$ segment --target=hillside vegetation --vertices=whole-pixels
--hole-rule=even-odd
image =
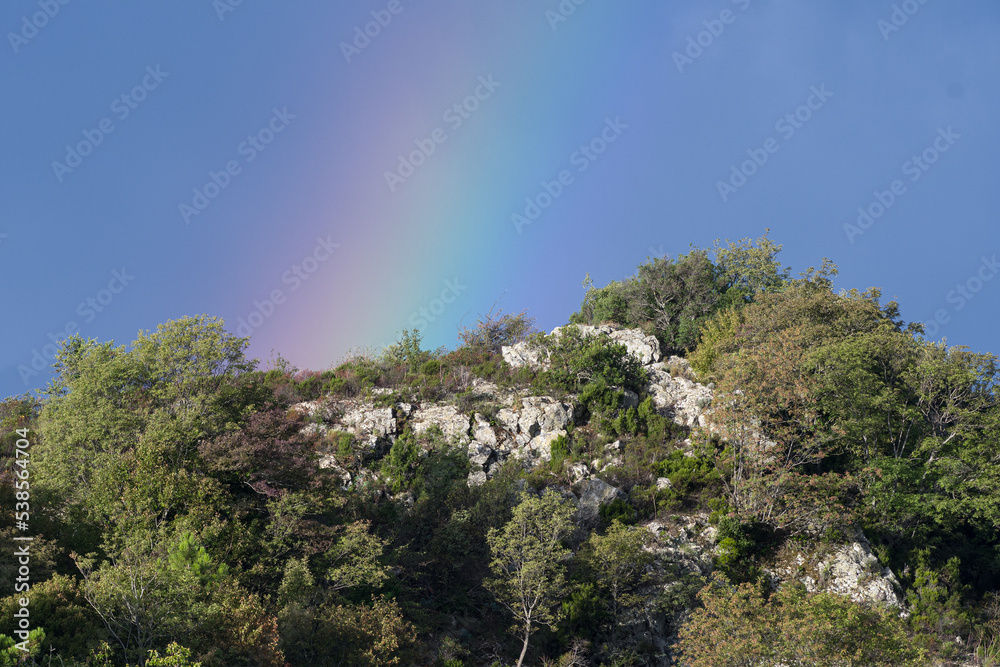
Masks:
[[[877,289],[834,291],[835,266],[826,260],[796,277],[777,260],[781,247],[766,236],[647,261],[627,280],[587,289],[581,308],[553,334],[538,333],[526,313],[489,312],[462,332],[456,350],[424,351],[419,332],[406,330],[387,350],[354,354],[328,371],[300,371],[279,357],[264,368],[244,354],[250,341],[230,334],[219,319],[201,315],[168,322],[125,346],[73,337],[61,345],[54,381],[40,397],[10,397],[0,405],[3,507],[13,509],[30,471],[30,532],[18,527],[12,510],[0,513],[3,581],[17,577],[14,536],[31,534],[30,590],[0,599],[0,665],[299,666],[344,665],[684,665],[692,667],[759,665],[1000,665],[1000,417],[997,357],[925,339],[921,325],[905,323]],[[23,596],[30,597],[32,637],[19,649],[14,631]],[[29,437],[30,463],[17,465],[18,428]]]

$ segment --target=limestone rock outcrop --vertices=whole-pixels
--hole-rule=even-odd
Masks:
[[[646,368],[651,380],[647,388],[656,408],[663,413],[668,414],[679,425],[693,427],[707,427],[709,422],[707,411],[711,405],[714,395],[713,388],[693,381],[681,375],[673,375],[668,371],[669,365],[657,363]]]
[[[616,342],[624,345],[629,353],[644,365],[658,362],[661,357],[659,343],[655,337],[634,329],[621,329],[608,325],[593,326],[589,325],[567,325],[577,327],[583,336],[606,335]],[[504,346],[501,351],[504,359],[511,366],[517,368],[524,366],[539,368],[545,365],[545,352],[527,342],[521,342],[511,346]],[[551,336],[560,336],[567,327],[557,327],[551,332]]]

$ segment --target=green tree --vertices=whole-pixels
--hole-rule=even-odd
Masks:
[[[731,299],[725,296],[727,286],[717,267],[709,259],[707,251],[695,248],[686,255],[679,255],[676,260],[665,257],[652,258],[637,267],[636,275],[623,281],[613,282],[603,288],[594,288],[588,278],[584,285],[587,291],[580,310],[571,317],[570,322],[581,324],[597,324],[609,322],[624,326],[645,329],[657,336],[666,353],[679,353],[693,349],[696,345],[700,327],[714,312],[730,303]]]
[[[22,647],[18,646],[19,642],[14,638],[0,634],[0,667],[14,667],[27,664],[25,658],[32,658],[32,664],[36,664],[34,658],[38,656],[46,636],[43,628],[34,628],[29,631],[27,639],[23,641]]]
[[[34,457],[38,484],[69,507],[81,507],[92,523],[109,526],[120,541],[134,529],[152,530],[176,512],[204,505],[214,488],[210,480],[191,474],[199,441],[227,430],[254,408],[244,401],[240,380],[256,364],[242,356],[248,340],[227,335],[220,320],[201,316],[183,318],[160,326],[155,333],[141,333],[130,349],[74,337],[66,340],[57,356],[57,376],[47,391],[48,397],[39,419],[40,440]]]
[[[124,549],[115,557],[98,565],[92,558],[77,557],[77,563],[85,581],[81,587],[85,598],[103,622],[108,632],[128,659],[136,659],[143,665],[146,654],[161,641],[190,629],[198,588],[196,578],[192,573],[170,568],[167,564],[164,551],[151,551],[143,545],[135,544]]]
[[[618,626],[625,612],[641,604],[645,598],[637,590],[652,580],[647,570],[655,558],[648,549],[653,537],[647,529],[634,526],[626,526],[616,520],[611,523],[604,535],[593,533],[587,543],[584,553],[597,582],[606,592],[605,601],[612,624],[612,642],[616,638]]]
[[[912,647],[901,620],[892,610],[855,603],[844,597],[829,593],[808,594],[801,584],[785,585],[768,597],[761,585],[742,584],[734,587],[720,575],[698,594],[703,607],[695,610],[686,624],[680,630],[677,648],[682,657],[682,664],[692,667],[755,667],[759,665],[808,665],[818,667],[912,667],[925,664],[922,652]]]
[[[728,242],[724,248],[717,239],[714,243],[716,264],[729,287],[738,291],[743,300],[752,301],[760,294],[779,291],[790,282],[789,267],[782,267],[776,258],[783,246],[767,238],[770,230],[766,229],[764,235],[755,242],[748,238],[735,242]]]
[[[557,387],[576,392],[589,384],[598,383],[640,391],[646,386],[647,376],[639,361],[629,353],[624,345],[613,341],[605,336],[585,336],[576,325],[568,325],[553,335],[533,337],[532,342],[546,352],[547,368],[538,375],[538,382],[545,387]]]
[[[344,527],[324,556],[325,560],[329,565],[326,575],[329,589],[334,592],[361,586],[376,587],[388,578],[387,567],[381,563],[386,543],[370,531],[370,524],[366,522],[355,522]]]
[[[64,656],[83,656],[92,648],[96,648],[102,638],[106,637],[102,623],[85,600],[78,585],[78,580],[61,574],[57,574],[48,580],[32,585],[30,592],[31,616],[47,632],[44,640],[40,645],[43,656],[52,652]],[[13,614],[21,608],[19,601],[20,593],[0,600],[0,628],[13,627],[16,620]]]
[[[523,643],[517,666],[523,665],[531,636],[539,626],[553,627],[559,616],[559,604],[565,589],[565,567],[563,563],[571,552],[561,544],[572,528],[573,507],[554,492],[537,497],[523,492],[511,518],[501,530],[491,529],[487,536],[492,556],[490,567],[494,577],[484,581],[485,585],[512,614]]]
[[[422,335],[419,329],[402,329],[396,342],[384,348],[378,360],[394,366],[405,366],[410,372],[414,372],[426,361],[431,357],[431,353],[421,349],[422,341]]]
[[[171,642],[167,647],[164,656],[161,657],[156,650],[150,651],[149,656],[146,662],[147,667],[201,667],[202,663],[191,660],[191,650],[181,646],[175,642]]]

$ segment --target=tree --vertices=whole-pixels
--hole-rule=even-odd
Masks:
[[[584,324],[598,324],[609,322],[624,326],[643,329],[657,336],[666,353],[679,353],[694,349],[700,327],[717,310],[729,304],[731,299],[725,295],[727,285],[719,270],[708,257],[707,251],[695,248],[689,254],[677,256],[676,260],[666,257],[652,258],[637,267],[636,275],[621,281],[613,282],[602,288],[593,287],[588,275],[584,285],[587,290],[581,309],[570,318],[571,323]]]
[[[254,408],[242,397],[239,380],[256,365],[242,355],[249,340],[226,334],[221,320],[201,316],[187,317],[160,325],[155,333],[141,333],[130,348],[73,337],[65,341],[57,356],[57,376],[47,391],[48,397],[38,421],[42,437],[36,448],[38,483],[71,506],[81,506],[94,523],[113,526],[122,538],[134,528],[153,529],[212,485],[206,480],[190,474],[198,443],[230,428]]]
[[[760,294],[778,291],[788,284],[790,267],[782,267],[776,258],[783,246],[775,243],[767,237],[770,230],[766,229],[765,234],[755,242],[747,237],[736,242],[727,242],[727,246],[721,247],[719,240],[714,241],[716,264],[730,288],[737,290],[744,301],[752,301]]]
[[[703,607],[696,610],[680,631],[677,647],[682,656],[682,664],[691,667],[756,667],[760,665],[808,665],[818,667],[912,667],[924,664],[922,652],[912,647],[901,620],[892,610],[861,604],[831,593],[808,594],[800,583],[787,584],[767,598],[762,584],[733,586],[718,574],[698,595]]]
[[[160,641],[189,627],[189,616],[197,591],[197,581],[194,575],[168,567],[164,553],[149,550],[140,545],[132,545],[111,559],[97,566],[92,558],[75,558],[84,580],[82,587],[84,597],[104,623],[107,630],[121,648],[127,658],[137,658],[142,665],[149,650]]]
[[[201,667],[202,663],[191,661],[191,650],[172,642],[167,646],[165,655],[161,657],[156,650],[151,650],[146,663],[147,667]]]
[[[385,541],[370,532],[370,523],[360,521],[345,526],[325,555],[329,568],[326,575],[330,591],[334,592],[360,586],[376,587],[388,577],[388,568],[380,563],[386,545]]]
[[[708,258],[706,250],[694,249],[687,255],[680,255],[675,262],[666,258],[655,258],[638,267],[637,284],[637,297],[631,305],[631,320],[650,322],[657,336],[665,346],[668,352],[682,352],[695,348],[699,330],[704,321],[718,309],[725,288],[719,279],[718,270]]]
[[[523,664],[531,636],[538,626],[552,627],[558,619],[558,605],[565,589],[565,569],[563,562],[571,552],[561,544],[572,528],[573,507],[554,492],[537,497],[522,492],[518,505],[514,508],[512,518],[501,530],[491,529],[486,537],[493,557],[489,566],[494,576],[486,581],[485,585],[514,616],[516,627],[524,643],[516,666]]]
[[[820,469],[833,437],[816,402],[815,379],[802,372],[803,357],[807,352],[801,344],[801,328],[782,330],[761,347],[744,351],[718,385],[719,399],[712,416],[715,432],[721,440],[716,462],[730,505],[741,520],[760,522],[795,533],[835,520],[842,520],[844,507],[838,487],[848,482],[838,475]]]
[[[416,371],[424,362],[431,358],[431,353],[421,349],[422,341],[422,333],[417,329],[410,330],[402,329],[396,342],[383,348],[378,361],[394,366],[405,366],[412,372]]]
[[[321,484],[314,446],[302,432],[304,424],[300,416],[289,417],[284,411],[275,409],[256,413],[247,418],[241,430],[225,432],[200,444],[198,450],[209,472],[224,481],[251,489],[256,493],[269,497],[278,496],[282,491],[310,489]]]
[[[647,529],[634,526],[625,526],[616,519],[602,536],[596,533],[589,538],[585,553],[597,581],[607,593],[606,603],[612,624],[612,642],[617,634],[617,628],[625,611],[641,604],[644,598],[637,593],[637,589],[651,580],[646,568],[654,561],[653,552],[646,550],[653,538]]]

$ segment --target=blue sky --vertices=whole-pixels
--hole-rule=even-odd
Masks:
[[[599,284],[629,275],[648,254],[676,254],[726,238],[758,237],[769,227],[796,273],[828,257],[840,266],[839,288],[878,286],[901,303],[904,319],[928,322],[934,338],[996,352],[995,314],[1000,303],[997,164],[1000,146],[1000,6],[991,1],[803,2],[752,0],[697,2],[511,0],[503,3],[413,0],[274,3],[224,0],[92,7],[77,0],[16,0],[0,9],[0,71],[5,93],[0,130],[0,263],[4,312],[0,333],[0,393],[17,394],[46,384],[53,346],[68,330],[121,344],[169,319],[202,313],[223,317],[233,331],[252,334],[251,354],[265,360],[274,350],[302,368],[327,368],[351,349],[390,343],[401,328],[419,326],[429,347],[455,346],[457,329],[499,300],[509,310],[527,309],[546,330],[563,323],[579,304],[586,272]]]

